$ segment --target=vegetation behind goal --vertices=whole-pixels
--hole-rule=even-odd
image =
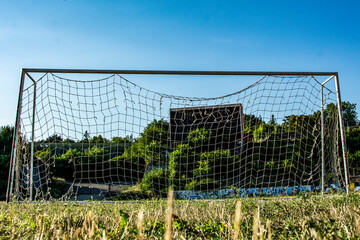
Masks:
[[[7,195],[8,199],[31,200],[55,199],[72,200],[97,199],[136,199],[165,197],[170,187],[174,189],[175,197],[179,199],[210,198],[222,198],[257,195],[275,196],[296,194],[307,191],[339,191],[348,189],[348,178],[345,143],[343,139],[343,129],[337,73],[314,73],[206,72],[150,71],[64,70],[23,69],[20,87],[19,100]],[[203,90],[197,97],[187,97],[158,92],[154,89],[146,89],[136,84],[134,76],[145,77],[163,75],[167,77],[163,84],[183,78],[196,80],[199,74],[221,82],[232,76],[233,82],[233,92],[222,96],[205,97],[207,88],[205,80]],[[237,89],[238,82],[247,82],[249,87]]]

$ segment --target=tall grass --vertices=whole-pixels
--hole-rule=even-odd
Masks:
[[[240,200],[238,200],[236,206],[235,211],[234,228],[234,232],[233,239],[239,239],[240,233],[240,229],[241,215],[241,211],[242,205]]]
[[[169,215],[169,205],[167,200],[114,203],[97,202],[93,203],[74,203],[58,202],[36,203],[4,203],[0,205],[0,239],[164,239],[168,230],[169,218],[171,223],[169,238],[178,239],[315,239],[360,239],[360,199],[359,195],[341,196],[333,196],[310,198],[299,198],[270,201],[251,199],[212,201],[199,200],[191,201],[173,201],[171,209],[173,214]]]
[[[167,210],[166,215],[166,225],[165,240],[170,240],[172,239],[172,235],[173,217],[173,203],[174,193],[172,189],[170,187],[168,194]]]

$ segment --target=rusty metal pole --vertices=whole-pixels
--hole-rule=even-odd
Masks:
[[[6,196],[6,202],[8,202],[11,200],[12,196],[13,187],[15,170],[16,160],[17,145],[18,141],[18,136],[20,129],[20,118],[22,106],[22,101],[24,85],[25,77],[25,72],[26,71],[22,70],[19,90],[18,103],[16,117],[13,135],[12,146],[9,171],[8,182]]]
[[[345,181],[346,191],[348,195],[349,193],[349,173],[347,155],[347,151],[344,126],[343,111],[342,113],[341,99],[340,90],[338,73],[335,76],[335,83],[337,95],[338,111],[339,115],[340,131],[341,136],[341,140],[343,155],[344,169],[345,177]]]
[[[325,160],[324,141],[324,106],[323,89],[323,85],[321,85],[321,155],[322,153],[321,162],[321,181],[322,186],[321,188],[322,194],[324,197],[325,183]]]
[[[34,171],[34,150],[35,132],[35,121],[36,103],[36,82],[34,82],[34,89],[33,100],[33,104],[32,129],[32,136],[31,147],[30,166],[30,184],[29,182],[30,188],[30,201],[33,201],[33,185],[34,185],[33,181],[34,175],[33,177]]]

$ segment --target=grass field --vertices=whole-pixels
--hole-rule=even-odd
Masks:
[[[159,239],[163,239],[165,235],[168,212],[172,211],[172,238],[177,239],[315,239],[360,239],[360,195],[353,194],[349,196],[344,195],[320,196],[314,197],[304,196],[296,198],[272,200],[247,198],[239,199],[210,201],[202,200],[189,201],[180,200],[174,201],[172,206],[165,200],[134,202],[52,202],[38,203],[1,203],[0,224],[0,239]]]

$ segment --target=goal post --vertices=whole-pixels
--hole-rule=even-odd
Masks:
[[[171,186],[177,199],[208,198],[223,198],[239,196],[262,195],[274,196],[295,194],[307,191],[349,191],[349,182],[346,146],[338,72],[256,72],[234,71],[175,71],[127,70],[42,69],[22,69],[7,192],[7,202],[12,199],[25,200],[70,199],[74,200],[93,199],[135,199],[164,197]],[[194,79],[198,76],[206,76],[220,83],[233,76],[233,92],[220,96],[206,96],[210,88],[205,81],[202,96],[189,97],[177,96],[148,88],[141,87],[131,76],[149,77],[162,75],[167,77],[162,84],[167,85],[175,75],[178,82],[184,77]],[[246,81],[249,86],[240,88],[235,85],[240,81]]]

